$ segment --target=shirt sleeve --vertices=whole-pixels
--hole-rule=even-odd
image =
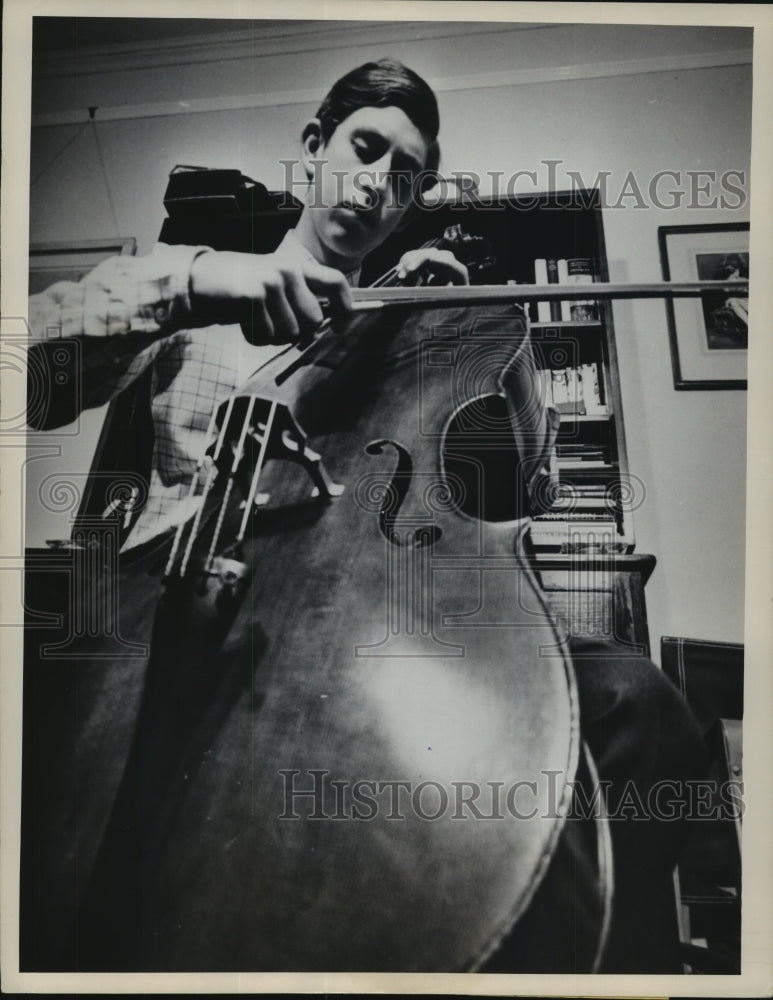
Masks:
[[[29,298],[30,349],[28,371],[36,376],[35,390],[39,396],[42,385],[46,394],[45,404],[28,407],[28,422],[36,429],[50,429],[71,422],[81,410],[102,405],[137,378],[151,364],[170,334],[195,325],[191,312],[190,291],[190,271],[194,260],[210,248],[158,244],[148,256],[116,256],[104,260],[79,282],[59,282]]]

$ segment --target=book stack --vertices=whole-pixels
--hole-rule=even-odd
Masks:
[[[620,551],[622,546],[620,516],[614,497],[608,493],[608,485],[615,479],[616,467],[610,460],[608,446],[603,443],[570,441],[559,441],[555,447],[555,455],[551,468],[555,477],[554,498],[550,509],[533,516],[530,528],[532,540],[537,546],[547,551],[566,552],[597,551]]]
[[[566,279],[567,284],[585,285],[594,283],[595,277],[593,262],[591,258],[573,258],[566,261]],[[568,302],[570,319],[574,322],[598,322],[599,315],[597,303],[591,299],[579,299]]]
[[[613,467],[608,459],[608,447],[600,445],[591,445],[584,442],[569,442],[556,444],[555,449],[558,470],[575,471],[579,472],[602,469],[612,471]]]
[[[548,285],[548,279],[547,260],[543,258],[539,258],[534,260],[534,269],[535,273],[534,282],[537,285]],[[546,301],[537,301],[537,322],[542,323],[547,323],[551,322],[551,312],[550,303]]]
[[[534,281],[536,285],[556,284],[585,285],[595,283],[595,270],[592,257],[565,258],[537,258],[534,262]],[[599,318],[598,305],[593,299],[582,299],[557,302],[541,301],[537,303],[537,323],[563,322],[597,322]]]
[[[593,548],[604,551],[616,551],[619,545],[619,525],[611,499],[607,496],[604,484],[582,484],[560,482],[555,503],[551,509],[533,517],[530,527],[532,541],[541,548],[561,552],[577,552]]]
[[[548,369],[538,369],[539,376],[545,405],[554,406],[559,412],[585,415],[608,415],[607,405],[602,401],[599,376],[599,370],[597,361],[575,367]]]
[[[530,525],[530,533],[533,544],[543,551],[560,553],[607,552],[622,551],[624,547],[619,534],[617,522],[613,519],[598,515],[575,515],[571,520],[562,515],[547,513],[533,518]]]
[[[557,496],[550,513],[576,513],[605,512],[614,513],[607,494],[606,484],[602,482],[590,483],[567,482],[562,480],[558,484]]]

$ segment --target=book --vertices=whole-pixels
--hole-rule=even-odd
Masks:
[[[556,259],[552,258],[548,258],[546,262],[547,276],[548,284],[558,284],[559,280],[558,267],[558,263]],[[558,322],[561,320],[561,303],[557,301],[549,301],[550,315],[550,322]]]
[[[564,368],[550,369],[544,372],[546,383],[545,397],[547,405],[552,405],[561,413],[577,415],[585,415],[587,411],[584,399],[584,389],[580,371],[576,368],[568,366]]]
[[[572,514],[572,519],[589,522],[599,522],[608,521],[613,524],[617,523],[605,514],[590,512],[578,512]],[[548,511],[534,516],[534,520],[543,521],[556,521],[567,520],[567,514],[564,512],[558,512]]]
[[[535,282],[536,285],[548,285],[547,259],[539,258],[534,260]],[[537,321],[540,323],[549,323],[551,320],[550,302],[546,301],[539,301],[537,304]]]
[[[540,515],[532,519],[529,530],[534,543],[544,550],[565,553],[578,552],[617,551],[620,545],[619,529],[617,522],[606,516],[589,515],[585,516],[575,514],[568,517],[560,514],[555,519],[549,515]]]
[[[567,372],[565,368],[551,369],[552,391],[552,397],[553,403],[560,411],[562,407],[568,407],[569,402]]]
[[[607,450],[605,446],[597,445],[592,445],[579,441],[556,443],[556,453],[559,458],[583,460],[599,460],[604,462],[604,464],[611,464],[607,459]]]
[[[612,508],[606,497],[602,496],[581,496],[567,496],[558,506],[554,505],[558,511],[562,509],[568,514],[574,515],[574,512],[602,510],[607,511],[611,517],[612,512]]]
[[[557,260],[558,280],[558,284],[568,284],[568,267],[566,259],[561,258]],[[563,299],[560,303],[560,317],[562,322],[570,322],[572,318],[571,313],[571,302]]]
[[[582,391],[586,414],[593,415],[603,415],[608,412],[606,406],[602,401],[599,380],[598,366],[596,362],[581,364],[579,371],[583,387]]]
[[[568,516],[573,516],[575,512],[588,511],[605,511],[607,516],[613,516],[614,501],[607,496],[606,485],[602,483],[581,484],[560,479],[554,500],[550,510]]]
[[[595,280],[593,262],[591,258],[569,258],[567,262],[567,283],[581,285],[593,284]],[[591,299],[579,299],[569,302],[571,319],[577,322],[597,321],[599,316],[597,303]]]
[[[566,371],[567,375],[567,391],[568,401],[572,407],[572,412],[576,414],[585,414],[586,410],[584,402],[583,386],[582,381],[577,370],[573,367],[567,367]]]
[[[595,469],[607,469],[612,470],[612,466],[602,459],[574,458],[563,458],[558,456],[557,460],[559,469],[563,469],[569,471],[579,471]]]

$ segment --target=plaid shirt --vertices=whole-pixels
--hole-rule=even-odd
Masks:
[[[143,543],[194,515],[201,497],[187,497],[198,459],[208,443],[206,434],[213,409],[236,390],[262,365],[285,348],[281,346],[256,347],[247,343],[238,324],[192,328],[189,283],[192,262],[209,248],[158,244],[148,257],[115,256],[101,263],[79,283],[61,282],[30,298],[29,316],[33,339],[43,343],[54,329],[59,336],[80,339],[82,407],[99,406],[111,399],[152,365],[152,412],[155,440],[147,501],[129,535],[124,550]],[[525,426],[513,426],[522,460],[529,462],[531,480],[546,463],[558,429],[558,414],[549,407],[532,407]],[[535,373],[532,366],[518,364],[503,371],[502,388],[518,411],[518,400],[533,398]],[[290,230],[283,241],[280,250],[299,262],[312,258]],[[48,421],[47,427],[61,426],[76,416],[71,412]],[[345,276],[351,285],[357,284],[359,269]]]
[[[54,331],[63,338],[78,338],[81,344],[81,400],[83,408],[96,407],[110,400],[152,365],[152,411],[155,439],[148,498],[123,548],[135,547],[194,514],[199,499],[188,500],[187,494],[196,463],[206,445],[206,432],[213,409],[283,347],[255,347],[246,341],[238,324],[191,328],[189,279],[192,262],[209,248],[159,244],[145,257],[118,256],[103,261],[79,283],[60,282],[29,299],[29,320],[34,342],[49,339]],[[290,231],[281,245],[282,252],[300,261],[311,257]],[[49,420],[48,426],[60,426],[74,417],[75,412]],[[360,271],[346,276],[354,284]]]

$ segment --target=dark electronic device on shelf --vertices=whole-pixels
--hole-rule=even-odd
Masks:
[[[289,192],[268,190],[266,186],[233,169],[193,167],[177,165],[171,172],[163,200],[167,213],[158,240],[168,244],[205,245],[217,250],[229,250],[252,253],[268,253],[274,249],[289,229],[295,227],[303,204]]]

